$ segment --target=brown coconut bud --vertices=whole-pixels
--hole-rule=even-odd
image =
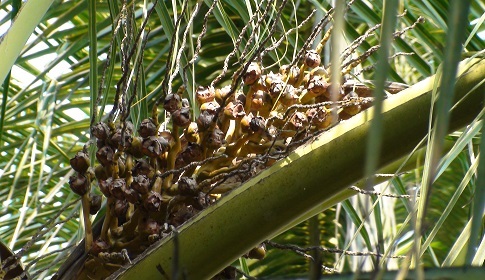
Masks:
[[[129,206],[129,204],[126,200],[122,199],[118,200],[116,200],[114,207],[114,213],[117,218],[125,217]]]
[[[143,202],[144,208],[151,212],[154,212],[159,210],[162,201],[162,197],[159,192],[150,191]]]
[[[287,76],[289,74],[290,70],[290,65],[286,64],[284,65],[282,65],[279,70],[279,73],[284,76]]]
[[[330,85],[325,79],[324,77],[317,75],[315,75],[309,80],[307,85],[307,89],[312,95],[313,96],[318,96],[323,95],[327,93],[327,90]]]
[[[279,96],[284,89],[285,88],[285,84],[283,80],[282,79],[281,74],[274,74],[270,77],[272,78],[267,78],[267,81],[270,80],[269,87],[269,92],[272,98],[275,99]]]
[[[175,140],[171,132],[172,131],[163,131],[159,133],[160,138],[164,138],[162,139],[161,140],[162,145],[164,148],[164,150],[168,150],[167,149],[172,147],[175,143]]]
[[[109,177],[107,176],[105,168],[101,165],[96,165],[94,169],[95,176],[97,180],[105,180]]]
[[[298,80],[300,77],[300,68],[295,65],[294,64],[291,68],[289,65],[284,65],[280,68],[280,72],[283,76],[282,80],[285,81],[290,84],[295,84]]]
[[[186,127],[191,123],[190,112],[190,108],[186,107],[182,107],[182,108],[173,112],[172,116],[172,120],[175,125],[185,128]]]
[[[242,118],[240,124],[242,133],[248,133],[252,130],[250,130],[250,125],[251,121],[254,117],[252,113],[250,113]]]
[[[127,134],[129,135],[133,134],[134,128],[134,126],[132,122],[128,120],[126,120],[122,123],[117,123],[116,126],[116,130],[124,130],[126,135]]]
[[[189,142],[187,146],[185,148],[181,153],[180,155],[183,160],[185,164],[188,164],[195,161],[199,161],[203,160],[203,150],[202,146],[196,143]]]
[[[141,200],[141,194],[138,192],[131,188],[126,188],[124,191],[124,198],[129,202],[133,204],[136,204],[140,202]]]
[[[198,192],[197,196],[195,198],[195,202],[194,207],[199,210],[205,209],[211,202],[210,198],[207,197],[205,193],[201,192]]]
[[[298,101],[299,97],[296,92],[296,90],[292,85],[288,84],[283,92],[283,93],[280,97],[279,101],[283,104],[287,106],[290,106],[296,104]]]
[[[240,119],[245,116],[245,113],[243,104],[238,102],[234,103],[235,102],[229,102],[224,109],[224,115],[230,118],[231,119]]]
[[[251,85],[257,81],[261,76],[262,73],[260,65],[258,63],[252,62],[249,66],[246,72],[247,73],[244,73],[242,78],[245,85]]]
[[[265,126],[265,122],[264,118],[263,118],[259,116],[252,118],[249,124],[250,131],[253,133],[264,133],[266,129]]]
[[[235,108],[235,103],[231,101],[232,102],[230,102],[224,107],[223,112],[224,115],[232,119],[232,113],[234,106]]]
[[[91,249],[90,252],[92,255],[97,256],[99,253],[106,252],[110,249],[109,244],[105,241],[101,239],[98,239],[94,241]]]
[[[112,178],[111,177],[105,180],[98,180],[98,183],[100,191],[107,197],[111,197],[110,186],[112,182]]]
[[[134,161],[136,162],[132,170],[132,172],[133,176],[144,175],[148,176],[149,178],[154,175],[154,171],[152,167],[147,160],[143,159],[142,159]]]
[[[184,134],[185,138],[188,142],[198,142],[199,140],[198,127],[197,123],[193,122],[191,122],[188,127],[184,130]]]
[[[198,194],[197,185],[196,181],[192,178],[188,177],[181,177],[178,183],[178,190],[180,195],[187,196],[195,196]]]
[[[319,76],[321,76],[325,78],[329,78],[329,74],[327,70],[323,67],[321,66],[319,66],[311,70],[309,74],[310,74],[310,78],[311,78],[318,75]],[[344,77],[341,78],[344,79]]]
[[[348,115],[353,116],[360,112],[361,110],[361,106],[359,105],[349,105],[351,106],[347,106],[343,107],[343,111],[348,114]],[[342,99],[345,101],[353,101],[351,100],[358,101],[359,97],[357,93],[353,91],[351,91]]]
[[[175,161],[174,165],[174,169],[178,169],[184,167],[186,164],[183,160],[181,156],[181,153],[179,153],[176,158]]]
[[[131,188],[137,191],[137,192],[141,194],[145,194],[149,192],[150,186],[150,179],[145,175],[138,175],[133,178],[133,182],[131,184]]]
[[[269,103],[270,105],[271,103],[271,96],[267,93],[266,92],[261,90],[257,90],[253,95],[252,97],[251,104],[251,110],[253,111],[257,111],[259,110]]]
[[[301,112],[295,112],[291,117],[288,124],[289,129],[293,130],[294,131],[298,131],[305,128],[308,124],[308,120],[305,114]]]
[[[107,166],[112,164],[113,163],[114,153],[113,148],[107,145],[99,149],[96,153],[96,157],[99,163],[100,162],[103,166]]]
[[[283,77],[281,73],[273,73],[271,70],[271,72],[263,76],[264,80],[264,84],[266,85],[266,88],[269,88],[272,83],[276,80],[283,80],[282,77]]]
[[[215,91],[213,87],[209,86],[207,87],[199,86],[196,91],[196,96],[198,104],[200,105],[205,103],[214,101],[215,97]]]
[[[78,151],[74,157],[70,159],[70,164],[72,168],[76,171],[80,173],[85,173],[89,167],[90,165],[90,160],[88,154],[83,151]]]
[[[169,112],[172,113],[177,110],[181,108],[181,97],[177,94],[169,94],[165,97],[164,104],[164,109]]]
[[[334,89],[334,87],[330,82],[328,85],[328,89],[324,92],[324,96],[329,100],[333,100],[331,99],[336,98],[336,100],[342,100],[345,95],[345,92],[343,88],[339,86],[337,89]],[[337,95],[334,97],[332,95],[332,94]]]
[[[116,198],[120,200],[124,199],[124,190],[126,187],[126,183],[124,179],[120,178],[116,179],[114,179],[109,186],[110,193]]]
[[[183,224],[185,222],[194,216],[197,212],[192,205],[179,204],[179,205],[174,206],[174,207],[171,212],[171,217],[170,222],[176,227]]]
[[[308,119],[311,123],[312,125],[316,126],[317,129],[322,129],[327,127],[331,125],[332,123],[332,116],[330,112],[323,108],[313,108],[308,110],[307,110],[306,114]]]
[[[326,117],[327,115],[326,110],[319,108],[311,108],[306,111],[306,115],[309,122],[313,125],[315,125],[323,121]]]
[[[132,140],[132,136],[127,129],[123,132],[124,131],[120,128],[117,128],[115,132],[111,137],[110,139],[111,143],[117,147],[118,146],[122,144],[122,134],[124,139],[123,144],[124,147],[129,147],[131,144]]]
[[[168,146],[168,143],[165,138],[154,136],[150,136],[150,137],[143,139],[141,149],[143,154],[149,157],[154,158],[160,156],[165,150]]]
[[[202,104],[200,107],[200,111],[210,111],[210,113],[215,114],[216,114],[220,107],[220,105],[215,101],[210,101],[212,102],[207,102]]]
[[[266,248],[264,244],[261,244],[256,247],[252,249],[247,253],[247,257],[251,259],[255,259],[262,260],[266,255]]]
[[[89,179],[85,176],[79,173],[77,173],[77,174],[70,177],[69,180],[69,184],[72,191],[77,194],[81,196],[85,194],[89,191],[90,183]]]
[[[224,132],[219,129],[220,128],[215,127],[211,132],[207,134],[207,136],[205,140],[205,144],[206,144],[208,148],[215,149],[216,149],[222,146],[225,142],[224,136],[225,138]]]
[[[230,92],[231,88],[230,84],[220,89],[216,89],[215,92],[215,97],[216,101],[220,104],[223,104],[222,100],[226,99]]]
[[[140,158],[143,157],[143,154],[141,149],[143,140],[143,138],[139,136],[136,136],[132,138],[131,142],[128,147],[126,151],[136,158]]]
[[[90,208],[89,208],[91,216],[92,215],[94,215],[100,210],[102,202],[102,196],[93,194],[90,194],[90,198],[89,200],[90,204]]]
[[[124,123],[124,127],[125,131],[126,132],[130,135],[132,135],[134,131],[134,126],[132,122],[128,120],[127,119]]]
[[[157,221],[150,218],[143,218],[139,226],[139,231],[147,235],[159,235],[161,231],[161,227],[160,225]]]
[[[244,92],[240,90],[236,92],[234,98],[235,96],[235,101],[238,103],[245,104],[246,102],[246,96]]]
[[[157,126],[151,118],[143,119],[138,130],[139,135],[144,138],[146,138],[150,136],[154,136],[157,134],[158,130]]]
[[[199,131],[205,132],[209,127],[211,127],[214,117],[215,117],[214,114],[207,110],[201,112],[197,120],[198,130]]]
[[[304,63],[307,67],[314,68],[319,66],[321,62],[321,59],[319,54],[314,50],[308,50],[305,55],[304,59]]]
[[[105,140],[109,136],[110,132],[109,126],[105,123],[103,122],[99,122],[91,128],[91,132],[97,139],[101,140]]]

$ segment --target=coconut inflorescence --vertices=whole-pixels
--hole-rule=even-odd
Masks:
[[[128,260],[134,258],[155,242],[215,202],[222,196],[262,170],[270,166],[307,140],[368,108],[372,103],[369,87],[343,80],[338,86],[330,83],[329,68],[322,65],[319,49],[306,51],[298,65],[283,65],[276,72],[265,70],[259,62],[251,62],[240,75],[241,85],[220,87],[200,86],[194,91],[199,114],[194,116],[194,111],[185,97],[189,95],[182,86],[177,92],[166,94],[152,116],[140,121],[136,126],[127,120],[115,122],[100,122],[91,126],[91,134],[96,139],[95,165],[90,167],[90,160],[86,149],[77,153],[70,162],[75,174],[68,180],[72,191],[82,197],[86,228],[86,249],[90,254],[84,273],[90,277],[98,278],[107,276]],[[95,215],[100,209],[103,199],[106,203],[105,219],[99,236],[92,236],[89,215]],[[247,253],[245,257],[262,259],[266,249],[261,245]],[[165,113],[171,121],[161,124],[158,111]],[[89,264],[94,260],[103,264],[103,270],[92,268]]]

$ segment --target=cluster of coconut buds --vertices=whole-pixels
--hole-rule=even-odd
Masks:
[[[89,168],[90,159],[85,151],[79,152],[71,161],[71,165],[77,173],[70,180],[71,190],[89,200],[89,209],[84,209],[86,213],[96,214],[101,202],[101,196],[90,193],[91,182],[95,180],[99,191],[106,199],[106,215],[101,234],[98,239],[87,244],[87,249],[94,255],[126,249],[130,256],[140,253],[139,248],[145,247],[162,236],[164,224],[177,226],[205,207],[207,201],[195,187],[195,180],[188,177],[177,178],[179,183],[174,185],[170,176],[162,177],[161,173],[173,169],[178,155],[183,155],[186,161],[194,156],[187,151],[180,153],[180,137],[173,131],[159,131],[159,124],[151,119],[145,119],[139,125],[137,133],[133,130],[133,125],[127,121],[118,125],[101,122],[92,127],[92,134],[96,137],[97,143],[96,159],[98,164],[93,168]],[[190,111],[183,103],[178,94],[166,97],[164,109],[172,113],[173,130],[182,129],[190,124]]]
[[[353,84],[343,81],[338,85],[332,85],[326,68],[322,66],[319,53],[315,49],[305,53],[300,66],[284,65],[276,72],[264,73],[259,63],[252,62],[242,76],[243,87],[237,91],[229,86],[219,88],[199,86],[195,92],[200,114],[195,117],[183,86],[175,93],[167,94],[163,100],[163,109],[171,122],[161,125],[157,113],[135,125],[128,121],[113,123],[99,122],[90,129],[96,140],[96,165],[92,167],[86,150],[77,153],[71,161],[71,166],[77,172],[69,179],[71,190],[82,197],[86,228],[86,249],[95,257],[102,257],[104,261],[115,263],[127,258],[119,258],[121,250],[131,258],[139,254],[152,243],[168,234],[172,228],[180,225],[217,200],[220,195],[233,189],[262,169],[274,163],[272,155],[290,151],[292,144],[307,139],[313,134],[327,129],[341,120],[350,118],[371,105],[370,89],[362,85]],[[102,199],[99,193],[104,196],[106,203],[106,214],[100,236],[92,237],[89,214],[94,215],[100,208]],[[258,246],[245,256],[259,258],[264,257],[265,246]],[[250,159],[260,159],[265,156],[257,168],[251,168]],[[97,190],[91,190],[92,185],[97,186]]]

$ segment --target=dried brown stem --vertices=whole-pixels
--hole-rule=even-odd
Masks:
[[[218,83],[219,83],[222,78],[227,74],[229,64],[229,60],[236,55],[236,54],[244,36],[247,30],[251,24],[255,19],[257,15],[257,12],[255,12],[248,22],[242,29],[238,36],[238,37],[234,43],[234,47],[233,49],[225,59],[222,71],[211,83],[211,87],[213,87]],[[269,0],[267,4],[265,11],[263,15],[267,14],[267,12],[269,9],[273,0]],[[256,23],[256,27],[258,27],[261,23],[262,19],[265,17],[261,16],[260,20]],[[255,32],[254,31],[251,35],[250,39],[251,41],[254,36]],[[258,12],[262,5],[264,1],[262,1],[260,5],[259,7],[258,5]],[[249,46],[249,41],[248,44]]]
[[[346,255],[351,256],[372,256],[383,257],[386,255],[373,252],[363,252],[349,251],[336,248],[327,248],[320,246],[300,247],[296,245],[286,244],[281,244],[274,242],[270,241],[266,241],[263,243],[271,247],[284,250],[288,250],[301,253],[308,252],[315,250],[318,250],[322,252],[330,253],[334,253]],[[406,256],[392,255],[394,256],[387,256],[387,258],[406,258]]]
[[[265,54],[276,49],[282,43],[284,39],[288,37],[288,35],[294,31],[299,29],[309,21],[312,17],[316,11],[316,9],[313,9],[310,13],[298,26],[291,28],[277,41],[270,46],[264,49],[261,55],[263,58]]]
[[[185,71],[187,67],[193,64],[196,60],[200,51],[202,43],[202,39],[205,35],[207,31],[207,26],[209,17],[218,2],[218,0],[214,0],[205,15],[204,18],[201,32],[198,37],[197,40],[196,46],[193,57],[183,69]]]
[[[361,194],[368,195],[374,195],[387,197],[396,198],[401,198],[410,199],[413,197],[410,195],[404,195],[388,194],[375,191],[370,191],[361,189],[355,186],[350,186],[349,189],[351,189]]]
[[[189,21],[185,29],[182,39],[181,45],[177,53],[175,67],[175,69],[173,69],[172,73],[169,78],[168,85],[168,89],[167,94],[171,94],[172,92],[172,84],[173,80],[178,74],[178,72],[180,68],[180,63],[182,54],[186,44],[187,35],[192,25],[193,21],[199,10],[200,9],[201,1],[194,4],[196,5],[194,10],[191,14]],[[182,78],[185,79],[184,75]]]

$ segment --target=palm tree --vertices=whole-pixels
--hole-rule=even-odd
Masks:
[[[377,121],[370,122],[368,113],[360,114],[342,123],[238,188],[179,229],[180,233],[163,240],[120,273],[129,278],[143,270],[146,277],[160,277],[159,266],[170,276],[186,274],[191,278],[210,277],[233,263],[244,273],[253,276],[302,275],[321,271],[301,253],[310,253],[317,259],[319,254],[314,251],[301,251],[314,244],[341,250],[323,252],[325,267],[338,272],[419,267],[418,262],[428,266],[483,265],[485,244],[480,221],[483,217],[484,165],[480,159],[484,79],[483,41],[477,34],[483,31],[484,6],[478,0],[462,7],[454,1],[403,1],[398,5],[393,1],[374,3],[356,0],[340,18],[336,12],[331,44],[337,49],[339,40],[350,43],[365,35],[350,57],[357,57],[379,43],[384,54],[393,32],[411,27],[408,31],[394,38],[391,53],[384,56],[374,53],[353,72],[356,79],[376,81],[376,93],[381,91],[385,80],[413,85],[406,92],[385,100]],[[262,57],[262,65],[273,71],[292,62],[303,47],[315,48],[328,29],[312,34],[331,9],[331,1],[301,1],[297,2],[275,1],[218,1],[134,3],[83,1],[45,1],[41,3],[13,1],[0,3],[0,26],[8,25],[22,4],[22,8],[7,34],[0,43],[2,92],[0,131],[0,194],[1,200],[0,239],[21,256],[32,277],[43,278],[53,274],[84,235],[79,200],[66,183],[73,173],[68,160],[90,140],[90,125],[107,117],[114,103],[117,82],[127,78],[130,91],[135,93],[129,116],[135,127],[150,114],[153,104],[168,88],[177,89],[182,83],[186,85],[192,109],[196,115],[195,89],[199,85],[209,85],[222,71],[225,58],[235,49],[235,55],[228,60],[227,73],[219,82],[219,86],[231,83],[231,75],[260,52],[257,46],[268,47],[282,39],[281,43]],[[238,258],[258,244],[269,239],[267,257],[260,262]],[[476,57],[462,64],[456,87],[444,87],[446,82],[454,83],[453,72],[460,57]],[[369,130],[383,144],[375,152],[365,147]],[[378,253],[379,257],[350,257],[347,251]],[[449,122],[446,117],[453,94],[458,103]],[[323,64],[331,63],[330,47],[323,50]],[[460,11],[466,16],[457,23],[450,14]],[[354,184],[365,190],[362,195],[347,187]],[[437,119],[431,128],[429,118],[432,108]],[[409,199],[406,195],[419,191],[420,199]],[[380,182],[378,193],[369,192],[370,187]],[[387,58],[393,54],[389,71],[385,71]],[[446,78],[424,80],[436,73]],[[123,66],[134,73],[124,78]],[[391,255],[408,256],[405,260],[386,257]],[[432,107],[438,88],[440,92],[436,107]],[[448,42],[464,42],[454,49]],[[123,64],[132,49],[130,64]],[[173,83],[164,84],[169,78],[175,72]],[[102,220],[102,210],[93,221]],[[443,141],[448,125],[451,133]],[[388,174],[380,177],[367,176],[378,173]],[[176,52],[185,45],[180,57]],[[398,198],[384,198],[389,193]],[[197,54],[196,63],[189,63]]]

